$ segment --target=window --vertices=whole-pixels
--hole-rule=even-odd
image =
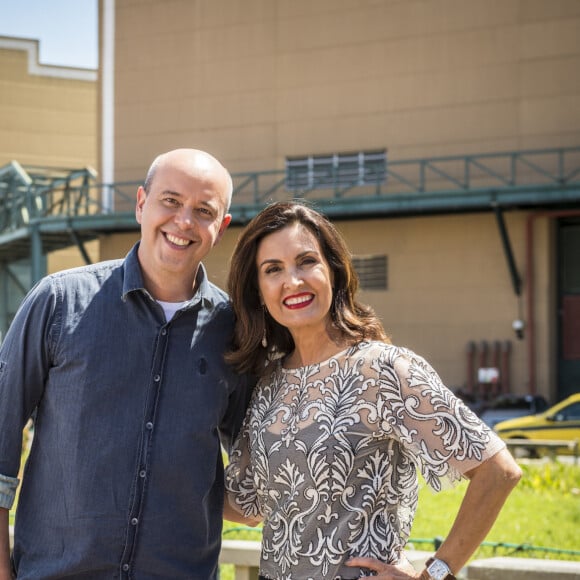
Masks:
[[[387,290],[387,255],[373,255],[369,256],[353,256],[353,265],[359,277],[360,287],[363,290]]]
[[[288,190],[298,190],[324,188],[349,187],[378,184],[386,182],[386,149],[382,150],[350,153],[341,153],[326,155],[315,155],[304,157],[290,157],[286,159],[286,186]]]

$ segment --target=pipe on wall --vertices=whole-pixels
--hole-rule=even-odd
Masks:
[[[100,68],[101,80],[101,139],[100,166],[101,182],[105,185],[102,192],[102,204],[106,212],[113,211],[114,200],[111,187],[107,187],[107,184],[112,184],[115,179],[115,89],[114,85],[115,65],[115,0],[103,0],[101,7],[102,12],[100,16],[102,23],[100,30],[101,40]]]
[[[511,389],[510,372],[510,365],[511,341],[505,340],[501,345],[501,369],[500,373],[501,379],[501,387],[502,393],[506,394],[510,393]]]

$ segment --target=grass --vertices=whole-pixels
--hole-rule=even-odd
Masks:
[[[523,464],[524,476],[516,489],[512,492],[483,545],[473,557],[477,558],[504,555],[554,559],[569,559],[580,560],[580,547],[577,540],[577,531],[580,527],[580,467],[555,463]],[[467,485],[465,481],[455,489],[435,494],[424,486],[420,491],[419,506],[411,535],[412,539],[428,539],[447,536]],[[577,551],[577,554],[562,553],[558,551]],[[414,547],[424,549],[417,541]],[[492,546],[488,544],[503,544],[503,546]],[[547,550],[530,549],[531,548],[547,548]]]

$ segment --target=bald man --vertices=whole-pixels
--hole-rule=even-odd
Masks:
[[[248,378],[235,375],[222,361],[234,324],[227,296],[208,280],[202,260],[220,240],[231,219],[232,179],[219,161],[201,150],[179,149],[157,156],[137,193],[136,218],[141,227],[141,238],[125,258],[56,273],[41,280],[25,298],[0,349],[0,579],[74,579],[205,580],[216,579],[221,537],[223,494],[223,470],[220,443],[228,448],[241,423],[252,384]],[[8,511],[13,503],[18,481],[23,427],[36,409],[34,438],[19,497],[12,560],[8,549]]]

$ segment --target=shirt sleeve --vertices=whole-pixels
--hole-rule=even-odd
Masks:
[[[0,473],[0,508],[11,509],[14,503],[16,492],[17,487],[19,483],[19,479],[5,476]]]
[[[384,357],[377,365],[380,379],[379,412],[381,423],[394,433],[399,440],[402,448],[417,466],[427,483],[436,491],[456,483],[464,477],[465,473],[476,467],[505,447],[505,443],[444,385],[436,372],[426,360],[408,349],[392,348],[384,351]]]
[[[10,327],[0,348],[0,434],[0,493],[3,503],[10,503],[13,499],[13,493],[16,487],[21,458],[23,429],[43,395],[45,379],[49,373],[51,356],[50,336],[54,317],[56,292],[50,280],[44,279],[31,290],[22,303]]]

